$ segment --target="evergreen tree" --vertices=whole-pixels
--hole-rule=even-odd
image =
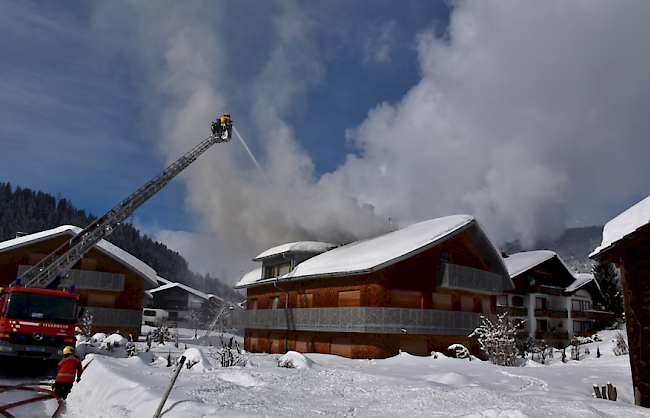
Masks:
[[[605,299],[604,307],[608,311],[614,312],[615,319],[623,318],[622,317],[624,310],[621,283],[619,273],[613,263],[605,263],[593,267],[592,272],[600,287]]]

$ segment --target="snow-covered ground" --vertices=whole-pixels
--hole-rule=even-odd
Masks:
[[[522,367],[500,367],[478,360],[470,361],[438,356],[418,357],[403,353],[395,357],[381,360],[352,360],[330,355],[293,353],[286,357],[296,368],[278,367],[281,355],[248,354],[249,365],[225,368],[217,367],[217,361],[209,357],[211,346],[200,347],[193,330],[181,330],[179,349],[172,343],[152,346],[152,350],[136,357],[122,358],[88,353],[83,363],[86,367],[82,380],[74,386],[61,417],[77,418],[100,417],[148,417],[153,416],[174,372],[174,367],[167,367],[167,356],[179,357],[183,354],[196,363],[191,369],[183,368],[160,416],[167,418],[184,417],[408,417],[534,418],[551,417],[650,417],[650,410],[634,406],[628,357],[612,354],[614,331],[600,333],[603,341],[588,344],[589,354],[579,361],[561,362],[559,353],[551,364],[543,365],[527,360]],[[53,400],[42,405],[22,407],[9,411],[17,416],[50,416],[56,406]],[[592,396],[594,382],[602,386],[610,381],[618,390],[618,402],[596,399]],[[0,404],[7,403],[18,394],[0,394]],[[3,378],[0,384],[15,384],[23,380]],[[219,336],[211,336],[212,345],[218,345]],[[595,357],[598,346],[602,357]],[[121,355],[117,349],[111,356]]]

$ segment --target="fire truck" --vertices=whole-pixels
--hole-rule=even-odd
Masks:
[[[8,288],[0,290],[0,357],[25,357],[59,361],[63,356],[63,348],[75,342],[75,324],[83,314],[83,309],[77,306],[79,298],[74,292],[74,285],[67,290],[56,290],[58,285],[68,272],[88,251],[109,234],[134,211],[154,195],[209,148],[216,143],[231,141],[231,131],[227,130],[211,135],[147,183],[102,216],[97,219],[15,280]]]

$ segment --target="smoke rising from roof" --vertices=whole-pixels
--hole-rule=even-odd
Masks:
[[[237,125],[248,141],[251,137],[268,182],[261,177],[241,146],[234,142],[217,145],[182,176],[188,187],[187,207],[196,215],[200,239],[188,240],[185,233],[160,232],[169,246],[183,253],[195,269],[199,262],[208,270],[237,272],[253,265],[245,263],[264,249],[290,241],[311,240],[341,243],[376,235],[389,229],[388,218],[397,217],[403,225],[436,217],[462,213],[474,214],[497,244],[517,237],[526,245],[559,235],[569,219],[602,220],[605,201],[647,192],[646,175],[637,175],[650,149],[645,135],[648,130],[650,50],[648,42],[648,3],[629,3],[624,8],[612,3],[546,1],[538,2],[458,1],[455,5],[446,37],[436,37],[434,29],[422,31],[416,40],[422,79],[396,103],[382,103],[369,110],[366,119],[348,130],[347,139],[354,151],[337,170],[317,177],[311,156],[303,149],[291,126],[291,115],[304,105],[308,92],[322,82],[326,70],[317,41],[332,16],[317,16],[308,4],[280,0],[271,8],[249,6],[250,19],[263,19],[264,32],[241,25],[236,29],[263,42],[264,52],[244,71],[230,67],[228,57],[239,52],[228,43],[234,27],[222,28],[202,16],[214,2],[166,3],[153,11],[139,3],[126,1],[97,5],[95,30],[99,37],[120,28],[128,35],[115,37],[115,56],[125,55],[134,72],[143,74],[144,121],[157,121],[161,133],[160,150],[171,162],[208,134],[210,120],[242,101],[250,103],[249,126]],[[208,248],[214,249],[214,264],[192,259],[191,253]]]

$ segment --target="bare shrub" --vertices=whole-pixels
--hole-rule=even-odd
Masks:
[[[242,365],[246,365],[248,359],[243,353],[233,335],[227,344],[221,337],[221,347],[209,350],[208,356],[218,361],[221,367],[229,367]]]

